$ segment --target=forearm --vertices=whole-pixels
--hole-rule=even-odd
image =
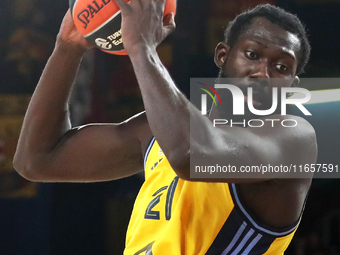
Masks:
[[[205,127],[209,121],[199,114],[199,110],[195,111],[194,107],[183,94],[179,90],[174,83],[168,72],[161,62],[156,52],[145,50],[135,50],[136,54],[130,54],[130,56],[138,81],[140,87],[149,124],[153,134],[156,138],[174,168],[178,167],[180,169],[186,168],[189,164],[190,144],[190,114],[194,114],[200,123],[200,129]]]
[[[33,95],[27,111],[25,117],[16,152],[14,160],[14,164],[16,168],[22,168],[23,164],[30,164],[37,158],[43,158],[47,155],[52,152],[60,139],[71,126],[69,119],[68,106],[68,100],[73,82],[75,78],[78,67],[83,51],[62,43],[57,43],[53,53],[47,63],[40,80]],[[32,161],[28,163],[27,160]]]

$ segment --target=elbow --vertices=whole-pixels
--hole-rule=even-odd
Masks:
[[[184,180],[189,181],[190,181],[190,151],[185,151],[187,152],[179,153],[175,153],[171,155],[169,155],[168,160],[172,168],[178,177]]]
[[[15,171],[20,175],[26,179],[29,179],[25,177],[27,172],[27,165],[24,164],[25,161],[18,155],[18,152],[16,152],[13,159],[12,164]]]
[[[31,161],[32,160],[22,158],[16,153],[13,159],[13,167],[19,175],[28,180],[33,182],[37,182],[41,181],[41,174],[39,174],[39,168],[33,165]]]
[[[177,176],[181,179],[186,180],[184,181],[189,181],[191,180],[190,175],[190,167],[186,168],[174,167],[172,167]]]

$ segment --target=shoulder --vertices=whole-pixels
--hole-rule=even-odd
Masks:
[[[262,141],[266,141],[280,148],[280,152],[286,155],[291,155],[290,160],[287,158],[292,163],[315,163],[317,155],[317,145],[316,134],[314,128],[308,121],[301,117],[293,115],[273,115],[262,118],[264,124],[263,128],[249,128],[250,132],[260,137]],[[300,161],[302,162],[295,162]]]
[[[284,131],[282,135],[298,135],[302,137],[303,138],[307,138],[307,137],[311,138],[315,137],[315,131],[312,125],[305,119],[301,117],[293,115],[280,115],[276,114],[276,115],[267,116],[261,118],[263,125],[262,131],[267,132],[272,129],[275,133],[277,130]],[[251,123],[252,120],[251,120],[247,123]],[[262,128],[257,129],[260,131],[261,129]],[[251,125],[248,126],[251,127]]]
[[[150,142],[153,137],[153,135],[149,125],[145,111],[143,111],[120,123],[118,125],[126,132],[131,136],[136,136],[139,141],[140,141],[143,152],[146,150]]]
[[[303,162],[296,162],[299,163],[315,163],[317,156],[317,142],[316,135],[315,131],[313,127],[308,121],[301,117],[293,115],[287,115],[285,116],[280,116],[282,121],[281,123],[282,125],[280,129],[282,133],[283,137],[281,138],[282,146],[289,146],[289,150],[293,152],[294,155],[298,154]],[[288,123],[290,122],[289,126],[284,124],[284,122]]]

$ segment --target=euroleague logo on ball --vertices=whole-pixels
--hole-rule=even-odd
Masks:
[[[103,38],[99,38],[95,39],[95,41],[96,45],[102,49],[107,50],[109,50],[113,48],[111,47],[117,46],[123,42],[121,36],[121,28],[120,30],[109,36],[108,35],[108,40]]]
[[[110,0],[103,0],[98,3],[97,1],[93,1],[92,3],[87,6],[87,8],[80,12],[77,16],[78,20],[82,23],[84,24],[84,29],[86,29],[91,20],[95,17],[95,15],[99,14],[100,12],[104,7],[105,6],[110,3]],[[115,46],[113,45],[117,46],[122,43],[121,32],[121,30],[120,30],[111,35],[108,36],[107,39],[103,38],[96,38],[95,41],[96,46],[104,50],[109,50],[111,49]],[[120,13],[120,10],[117,14],[112,17],[113,18]]]
[[[110,50],[112,48],[112,44],[108,41],[105,39],[101,38],[97,38],[96,40],[95,38],[95,42],[97,46],[105,50]]]
[[[118,6],[114,0],[69,0],[69,3],[74,23],[77,29],[85,38],[89,43],[108,53],[120,55],[126,55],[126,51],[124,50],[123,41],[121,35],[121,12]],[[176,0],[166,0],[164,12],[164,16],[171,12],[175,14],[176,8]],[[129,2],[129,0],[124,1]]]

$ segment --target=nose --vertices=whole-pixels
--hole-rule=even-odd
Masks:
[[[268,62],[266,61],[258,61],[254,66],[254,68],[250,74],[250,78],[259,78],[266,79],[270,78],[269,70],[268,66]]]

